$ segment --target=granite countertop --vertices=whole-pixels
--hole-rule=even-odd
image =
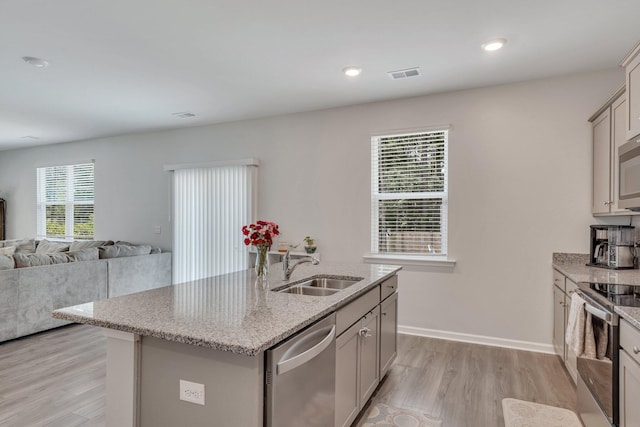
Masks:
[[[281,263],[271,265],[267,287],[257,283],[253,269],[199,280],[56,310],[52,313],[54,318],[108,328],[188,344],[253,356],[258,354],[361,295],[371,288],[397,273],[402,267],[390,265],[322,263],[318,265],[302,264],[293,273],[289,282],[283,282]],[[271,291],[316,275],[345,276],[363,279],[359,282],[332,295],[319,297],[275,292]]]
[[[585,266],[589,258],[588,254],[567,254],[553,253],[553,267],[574,282],[594,282],[610,284],[620,284],[640,286],[640,270],[636,269],[630,270],[613,270],[595,267]],[[613,310],[636,327],[640,329],[640,309],[631,307],[619,306],[615,306]]]
[[[640,286],[640,270],[636,269],[620,270],[614,270],[603,268],[587,266],[589,256],[585,254],[561,254],[553,253],[553,267],[571,280],[576,283],[581,282],[594,282],[612,284],[623,284]]]

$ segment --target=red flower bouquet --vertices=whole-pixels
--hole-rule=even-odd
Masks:
[[[265,221],[258,221],[254,224],[246,225],[242,227],[242,232],[245,237],[244,240],[244,244],[248,246],[255,246],[257,251],[257,258],[255,268],[258,278],[262,279],[266,279],[269,267],[268,264],[267,253],[273,243],[273,237],[279,235],[279,227],[275,222]]]

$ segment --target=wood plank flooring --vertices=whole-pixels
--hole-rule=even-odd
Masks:
[[[561,407],[576,411],[575,387],[557,356],[509,349],[404,335],[399,335],[398,357],[387,376],[372,398],[369,405],[379,402],[398,407],[420,411],[443,421],[442,427],[504,427],[502,408],[502,398],[513,398]],[[365,421],[361,418],[354,423],[359,427]]]
[[[557,356],[403,335],[399,335],[399,356],[384,381],[374,395],[372,402],[380,402],[403,408],[418,410],[443,420],[443,427],[504,427],[501,404],[503,398],[508,397],[538,402],[575,410],[575,391],[568,375]],[[106,345],[99,328],[75,325],[0,344],[0,427],[15,427],[41,426],[62,427],[89,426],[101,427],[105,425],[105,397]],[[357,420],[354,425],[360,426],[364,420]]]

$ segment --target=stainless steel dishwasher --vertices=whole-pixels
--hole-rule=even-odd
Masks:
[[[335,348],[336,344],[335,313],[313,324],[284,342],[266,352],[265,425],[269,427],[325,427],[334,425],[335,389]]]

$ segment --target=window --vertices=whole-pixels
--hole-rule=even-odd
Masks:
[[[37,237],[71,240],[92,239],[94,235],[94,163],[87,163],[37,168]]]
[[[434,131],[378,136],[372,137],[372,254],[392,255],[443,256],[447,254],[447,153],[448,129]]]
[[[228,273],[246,269],[248,265],[248,253],[243,243],[242,226],[251,223],[255,217],[255,193],[258,163],[254,158],[229,162],[214,162],[195,166],[189,165],[173,165],[165,166],[165,170],[173,171],[173,283],[180,283]]]

